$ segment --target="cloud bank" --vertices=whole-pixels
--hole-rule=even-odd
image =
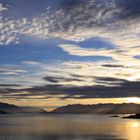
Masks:
[[[136,66],[132,66],[126,67],[110,62],[111,63],[101,62],[94,62],[96,63],[88,62],[75,62],[77,61],[61,62],[52,64],[38,63],[40,62],[34,63],[36,62],[26,61],[26,66],[30,67],[31,65],[32,70],[28,70],[25,74],[25,72],[17,69],[14,71],[18,71],[17,75],[13,74],[5,76],[0,86],[1,98],[25,99],[29,99],[33,98],[40,99],[56,98],[65,99],[71,99],[69,98],[75,99],[98,98],[112,98],[135,97],[140,97],[139,90],[140,92],[139,79],[140,79],[139,72],[140,67]],[[22,75],[21,72],[24,72]],[[9,83],[13,83],[12,85]]]

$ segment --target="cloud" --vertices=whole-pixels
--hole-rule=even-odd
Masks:
[[[115,78],[113,79],[109,79],[111,78],[104,77],[104,82],[108,81],[112,82],[113,81],[120,82],[120,85],[118,86],[114,86],[110,87],[101,85],[99,86],[68,86],[56,85],[52,85],[36,86],[31,88],[17,89],[4,89],[6,90],[0,89],[1,93],[4,97],[13,98],[22,99],[24,98],[29,99],[30,97],[34,97],[33,98],[37,96],[40,97],[41,95],[42,99],[52,98],[69,99],[71,98],[76,99],[96,98],[116,98],[135,97],[140,97],[139,90],[140,92],[140,89],[139,82],[132,82]]]
[[[19,34],[22,34],[22,30],[23,32],[26,28],[28,24],[28,20],[27,22],[26,18],[19,19],[15,20],[11,19],[6,19],[2,17],[0,19],[0,45],[7,45],[13,43],[15,44],[19,43]]]
[[[63,99],[72,98],[78,99],[89,98],[112,98],[129,97],[136,96],[140,97],[139,92],[140,91],[139,82],[140,77],[139,72],[139,67],[134,65],[129,67],[121,66],[117,63],[107,62],[106,61],[102,62],[88,62],[70,61],[65,62],[49,63],[38,63],[34,65],[31,63],[25,63],[27,64],[22,63],[21,68],[23,67],[28,72],[24,73],[20,73],[17,75],[7,75],[3,77],[1,75],[0,80],[1,78],[0,96],[4,98],[10,98],[19,100],[24,98],[26,99],[37,98],[35,99],[59,98]],[[21,85],[19,86],[13,86],[15,85]]]
[[[9,9],[5,7],[0,3],[0,14],[4,11]]]
[[[24,61],[21,63],[29,65],[36,65],[40,64],[40,62],[32,61]]]
[[[139,48],[140,47],[136,47],[128,48],[119,47],[113,46],[115,47],[110,49],[106,48],[103,48],[95,49],[93,45],[93,48],[84,48],[74,44],[60,44],[59,47],[61,48],[70,55],[81,56],[81,57],[84,56],[96,56],[109,57],[113,59],[115,63],[116,62],[119,62],[119,66],[121,64],[126,66],[127,67],[130,61],[131,62],[136,64],[139,63],[138,59],[134,58],[135,54],[138,54]]]
[[[130,2],[126,1],[124,6],[123,4],[122,6],[121,1],[109,1],[105,0],[105,2],[99,1],[88,0],[88,1],[83,0],[81,1],[71,1],[69,6],[69,1],[63,1],[61,2],[59,7],[50,17],[46,14],[44,13],[41,17],[34,19],[33,20],[31,27],[27,32],[27,34],[38,36],[39,36],[45,39],[46,38],[54,38],[54,37],[71,40],[76,41],[82,41],[90,38],[99,37],[104,38],[111,42],[117,46],[124,47],[129,47],[136,46],[140,45],[139,38],[139,34],[138,36],[140,29],[139,22],[139,18],[137,17],[131,18],[127,18],[125,17],[130,17],[136,14],[135,10],[134,10],[132,5],[129,5],[129,9],[126,5]],[[134,6],[137,3],[133,2],[132,2]]]
[[[45,80],[51,83],[55,83],[66,82],[71,82],[72,80],[72,82],[76,81],[77,82],[81,82],[83,80],[81,80],[77,78],[78,79],[74,78],[69,78],[57,77],[53,77],[49,76],[51,77],[48,76],[43,78],[45,79]]]
[[[34,36],[45,39],[52,38],[58,38],[76,41],[82,41],[90,38],[99,37],[107,39],[110,42],[120,47],[131,47],[140,45],[139,36],[140,29],[139,22],[139,8],[137,0],[132,2],[125,0],[122,2],[119,0],[112,0],[110,1],[106,0],[103,2],[102,0],[96,1],[98,0],[90,0],[62,1],[62,0],[58,2],[58,7],[53,12],[47,11],[39,16],[35,17],[30,20],[26,18],[17,19],[17,20],[9,18],[1,18],[1,24],[2,24],[0,32],[2,33],[1,38],[1,43],[6,45],[12,43],[19,42],[18,39],[20,34]],[[6,22],[6,26],[2,25]],[[7,9],[3,7],[2,9]]]
[[[123,0],[61,0],[57,8],[52,11],[54,12],[48,11],[44,12],[39,16],[28,19],[27,17],[17,19],[10,17],[5,17],[3,13],[8,12],[8,8],[1,4],[0,5],[0,45],[8,45],[12,43],[20,43],[19,35],[32,36],[43,39],[56,38],[73,41],[73,44],[59,44],[58,46],[70,55],[81,56],[79,57],[91,56],[103,56],[112,58],[112,61],[88,62],[71,61],[51,63],[43,63],[31,61],[24,61],[21,65],[22,68],[10,69],[4,66],[0,68],[1,80],[1,85],[11,85],[8,83],[13,83],[13,85],[21,84],[21,87],[10,87],[3,86],[0,90],[1,95],[6,97],[17,98],[23,97],[30,98],[33,96],[47,98],[52,98],[57,97],[64,98],[103,98],[137,96],[139,96],[140,87],[139,89],[140,71],[139,60],[134,57],[140,54],[140,43],[139,39],[140,33],[140,13],[138,0],[130,1],[126,0],[122,1]],[[80,41],[84,41],[90,38],[95,38],[96,36],[112,44],[114,47],[109,49],[105,48],[94,49],[98,47],[91,46],[88,49],[76,44]]]
[[[118,68],[122,67],[123,68],[125,66],[121,65],[117,65],[109,64],[105,64],[101,66],[105,67],[114,68]]]
[[[111,49],[101,48],[103,49],[95,49],[93,45],[92,48],[83,48],[77,45],[73,44],[60,44],[59,46],[66,52],[70,55],[81,56],[99,56],[108,57],[112,58],[117,65],[122,65],[126,67],[134,65],[134,66],[138,67],[139,60],[133,56],[139,55],[140,47],[140,43],[139,39],[140,29],[139,20],[140,20],[138,7],[137,5],[138,1],[129,2],[125,0],[123,4],[120,0],[114,0],[110,1],[106,0],[104,1],[90,0],[86,0],[78,1],[80,0],[73,1],[61,1],[58,7],[53,12],[47,11],[39,16],[29,19],[25,17],[20,19],[14,19],[9,17],[5,18],[3,14],[5,10],[8,11],[8,7],[4,7],[1,3],[2,15],[0,21],[0,45],[7,45],[13,43],[20,43],[19,36],[21,35],[34,36],[45,39],[52,38],[58,38],[70,40],[77,42],[78,41],[82,41],[91,38],[98,37],[104,39],[115,46]],[[30,62],[24,62],[27,63],[32,63]]]
[[[3,75],[17,75],[23,73],[25,73],[28,72],[22,69],[19,69],[8,67],[0,67],[0,74]]]
[[[105,48],[99,49],[90,48],[86,49],[88,48],[83,48],[79,46],[72,44],[60,44],[59,47],[63,49],[63,50],[67,52],[71,55],[82,56],[104,56],[108,57],[110,53],[111,54],[113,51],[114,50],[104,49]]]
[[[33,19],[32,25],[30,29],[27,32],[28,34],[33,35],[39,36],[43,38],[55,37],[76,41],[80,41],[95,37],[103,34],[103,36],[107,36],[106,29],[105,27],[110,25],[115,19],[112,18],[116,15],[117,17],[120,13],[122,9],[117,8],[115,3],[109,3],[111,2],[101,4],[90,0],[87,1],[83,0],[81,1],[75,1],[77,2],[71,1],[70,3],[73,3],[69,5],[69,2],[70,1],[62,1],[60,4],[59,8],[50,16],[44,13],[41,17]]]

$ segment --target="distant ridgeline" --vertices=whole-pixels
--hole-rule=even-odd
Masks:
[[[0,114],[7,114],[7,112],[5,111],[0,110]]]
[[[0,114],[19,113],[33,113],[54,114],[140,114],[140,104],[129,103],[117,104],[104,104],[86,105],[77,104],[73,105],[68,105],[60,107],[57,108],[50,112],[46,112],[46,111],[40,108],[30,107],[22,107],[10,104],[4,103],[0,103]]]
[[[6,103],[1,103],[0,101],[0,114],[4,114],[15,113],[45,113],[47,112],[43,110],[43,109],[31,107],[21,107],[14,105]]]
[[[61,107],[58,108],[52,111],[51,113],[58,114],[139,114],[140,112],[140,104],[128,103],[124,103],[122,104],[105,104],[89,105],[80,105],[82,104],[69,105]]]

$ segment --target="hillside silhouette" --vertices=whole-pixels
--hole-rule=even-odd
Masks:
[[[88,105],[76,104],[72,105],[68,105],[56,108],[56,109],[51,112],[51,113],[62,114],[136,114],[140,113],[140,104],[128,103],[124,103],[122,104],[104,104]]]

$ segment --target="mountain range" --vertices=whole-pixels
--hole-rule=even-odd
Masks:
[[[7,114],[11,113],[9,114],[14,113],[46,113],[46,111],[40,108],[30,107],[22,107],[11,104],[5,103],[0,102],[0,114]]]
[[[128,103],[124,103],[122,104],[103,104],[87,105],[76,104],[72,105],[68,105],[56,108],[56,109],[51,112],[51,113],[58,114],[139,114],[140,112],[140,104]]]
[[[0,102],[0,114],[22,113],[28,113],[51,114],[140,114],[140,104],[129,103],[117,104],[100,104],[86,105],[78,104],[68,105],[60,107],[57,108],[49,112],[43,109],[34,107],[29,107],[17,106],[12,104],[4,103]]]

